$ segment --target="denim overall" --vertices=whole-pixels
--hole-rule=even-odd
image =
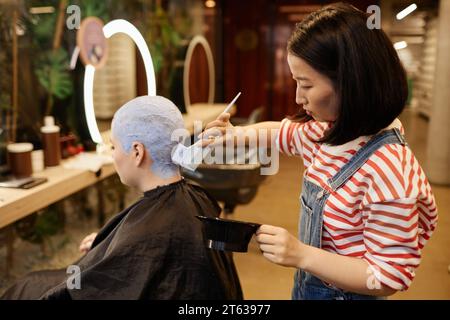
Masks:
[[[334,192],[344,185],[362,166],[374,152],[384,145],[397,143],[398,144],[406,145],[406,141],[397,128],[393,128],[382,132],[371,138],[343,167],[336,175],[328,180],[329,191],[307,180],[306,175],[304,177],[301,198],[301,216],[299,228],[299,239],[305,244],[319,248],[321,248],[323,223],[323,212],[324,206],[331,192]],[[344,291],[340,289],[325,283],[321,280],[309,273],[298,269],[294,278],[294,287],[292,293],[292,299],[311,300],[317,299],[334,300],[361,300],[380,299],[374,296],[362,295]]]

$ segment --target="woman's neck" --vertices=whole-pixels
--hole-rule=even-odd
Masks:
[[[158,187],[170,184],[181,180],[182,178],[181,174],[178,172],[174,175],[166,178],[162,178],[159,176],[152,173],[151,173],[147,176],[143,178],[139,184],[138,189],[142,192],[144,192],[149,191]]]

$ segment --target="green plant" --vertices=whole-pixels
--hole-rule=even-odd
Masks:
[[[109,20],[108,7],[108,1],[88,0],[82,0],[78,2],[81,9],[82,17],[84,18],[92,16],[98,17],[99,18],[106,22]]]
[[[6,75],[11,73],[11,68],[7,52],[9,44],[9,41],[7,40],[9,28],[9,22],[5,15],[5,12],[0,11],[0,74]],[[0,110],[2,115],[7,111],[11,110],[11,82],[8,76],[2,76],[0,79]],[[0,124],[3,125],[3,121]]]
[[[16,223],[16,230],[19,236],[23,239],[32,243],[38,244],[42,243],[49,237],[57,234],[64,226],[64,220],[62,217],[62,213],[57,212],[55,205],[53,205],[44,210],[40,211],[29,216],[21,220]]]
[[[56,12],[36,15],[29,15],[26,23],[29,30],[33,48],[37,54],[34,64],[34,72],[40,84],[45,91],[47,96],[47,101],[44,115],[50,115],[52,111],[56,99],[62,100],[67,98],[73,94],[73,82],[69,68],[69,56],[66,49],[61,45],[61,41],[65,27],[65,23],[60,23],[61,19],[64,19],[66,0],[48,0],[45,4],[57,8]],[[33,5],[32,0],[29,5]],[[42,2],[38,5],[44,5]]]
[[[18,19],[21,9],[21,1],[17,1],[5,0],[0,11],[0,74],[3,74],[0,78],[0,125],[2,129],[0,133],[0,141],[7,143],[11,141],[15,141],[16,137],[18,108],[17,98],[18,92],[18,54],[17,33],[15,31],[18,23]]]
[[[29,17],[31,24],[32,39],[37,47],[44,47],[51,48],[51,42],[53,38],[54,31],[56,23],[56,13],[46,13],[48,14],[36,15],[30,15]]]
[[[50,247],[53,253],[55,249],[51,240],[51,237],[57,234],[63,230],[65,225],[65,214],[61,209],[60,203],[56,203],[19,221],[15,223],[15,229],[18,236],[24,240],[41,246],[42,253],[46,256],[48,252],[47,248]],[[68,241],[67,237],[65,237],[60,245],[62,246]]]
[[[177,54],[181,40],[181,34],[176,29],[168,14],[160,4],[156,4],[153,9],[148,10],[145,29],[146,31],[145,38],[151,52],[155,71],[157,75],[158,79],[157,83],[159,84],[158,92],[165,96],[170,96],[170,87],[175,69],[175,63],[177,59]]]
[[[11,102],[11,97],[10,93],[11,87],[10,82],[7,77],[2,76],[0,79],[0,164],[6,161],[5,154],[6,156],[6,145],[11,135],[10,130],[10,122],[12,109]],[[9,69],[7,61],[6,54],[4,51],[0,51],[0,74],[9,74],[8,69]],[[3,44],[2,38],[0,38],[0,48],[4,48]],[[0,18],[0,27],[1,25],[1,15]]]
[[[37,63],[35,68],[35,72],[40,84],[45,88],[49,96],[47,107],[45,114],[50,115],[54,97],[62,100],[73,94],[73,82],[67,67],[69,59],[67,52],[64,49],[60,48],[58,49],[44,52],[37,60]]]

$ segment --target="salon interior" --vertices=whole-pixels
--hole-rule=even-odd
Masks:
[[[287,63],[286,45],[295,25],[312,12],[332,2],[323,0],[107,0],[0,0],[0,295],[16,280],[32,271],[65,267],[82,256],[78,246],[86,235],[97,231],[111,218],[141,196],[139,192],[122,184],[108,155],[110,124],[115,111],[128,101],[142,95],[161,95],[173,101],[182,113],[186,128],[192,136],[220,115],[237,94],[242,93],[230,109],[232,124],[243,125],[264,121],[277,121],[296,113],[295,93],[296,87]],[[392,295],[388,299],[450,299],[450,96],[450,0],[355,0],[347,2],[366,12],[371,7],[394,46],[407,72],[409,94],[406,106],[400,117],[410,147],[423,167],[433,190],[439,214],[437,227],[422,254],[421,264],[409,289]],[[185,179],[205,188],[221,205],[221,218],[281,226],[296,236],[299,220],[301,181],[304,169],[301,159],[280,154],[277,170],[265,175],[261,174],[262,163],[213,164],[201,163],[195,172],[182,171]],[[245,299],[285,300],[291,298],[292,280],[296,269],[282,267],[265,260],[253,236],[246,252],[232,252]]]

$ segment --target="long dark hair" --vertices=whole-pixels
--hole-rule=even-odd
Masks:
[[[320,142],[336,145],[343,144],[364,135],[373,135],[389,125],[403,110],[408,93],[406,74],[392,43],[382,29],[370,29],[366,26],[369,15],[348,4],[342,3],[336,3],[325,7],[312,13],[297,25],[288,43],[288,52],[293,55],[302,59],[317,71],[329,78],[332,82],[340,101],[338,117],[336,121]],[[305,122],[311,118],[301,111],[290,118],[295,121]]]

